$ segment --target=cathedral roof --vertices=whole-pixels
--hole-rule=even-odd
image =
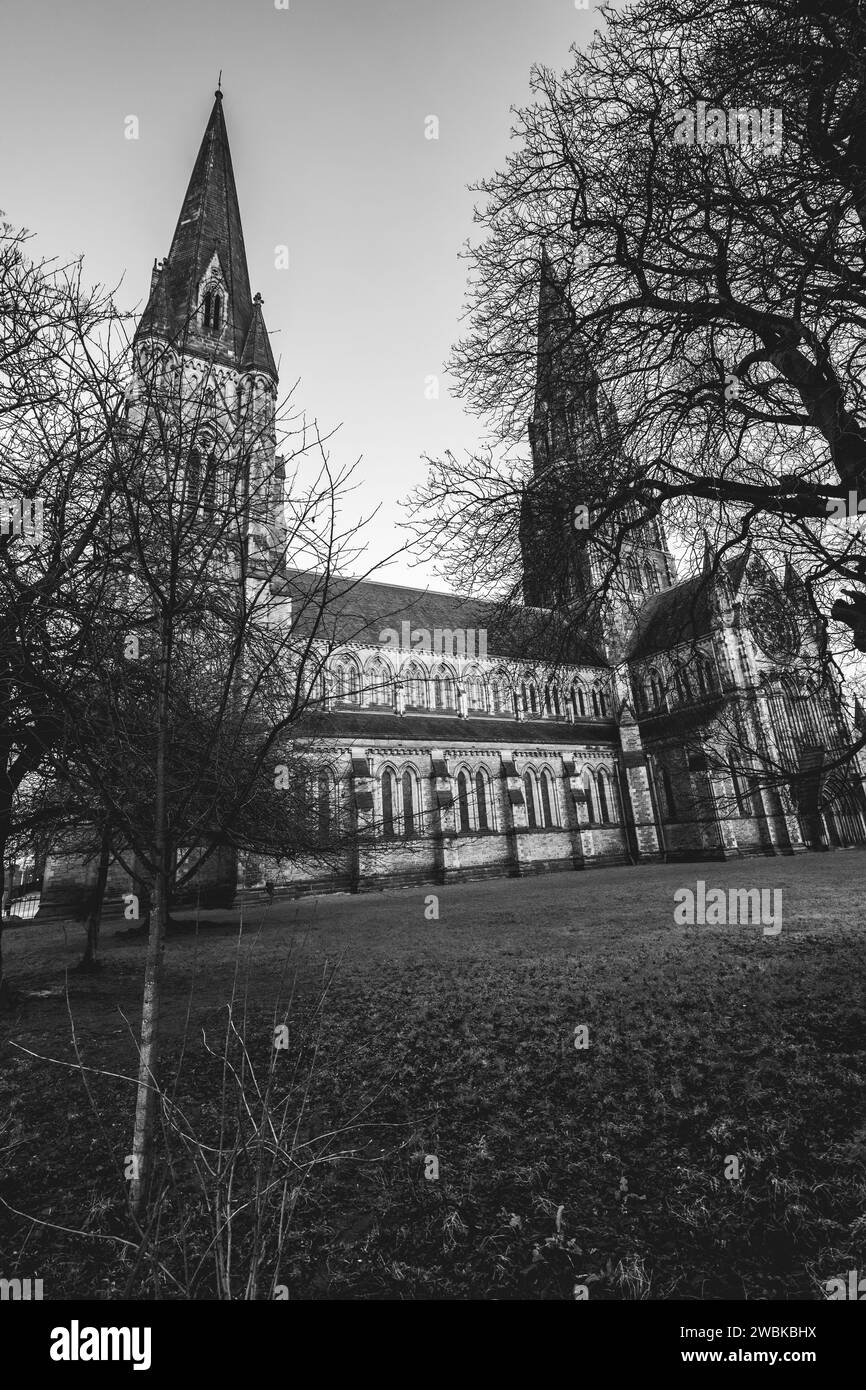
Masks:
[[[631,660],[649,656],[708,634],[713,626],[710,599],[713,583],[704,573],[692,577],[677,585],[650,596],[642,606],[628,645],[627,658]]]
[[[642,605],[628,645],[627,658],[631,660],[647,657],[708,635],[714,625],[711,600],[714,584],[714,573],[706,564],[702,572],[672,587],[650,596]],[[734,592],[739,588],[749,559],[750,546],[746,545],[736,556],[720,561],[719,567]]]
[[[137,337],[149,331],[164,333],[173,340],[190,344],[229,365],[239,366],[252,330],[255,365],[276,374],[263,326],[253,325],[256,317],[251,292],[239,206],[223,110],[222,92],[218,90],[187,188],[167,258],[153,286],[138,329]],[[226,298],[219,334],[201,333],[196,314],[202,281],[209,275],[219,282]]]
[[[557,720],[518,720],[513,718],[424,714],[403,714],[357,709],[306,715],[297,731],[302,737],[333,738],[363,742],[373,739],[393,737],[403,742],[415,741],[434,747],[463,741],[478,744],[503,744],[510,748],[521,746],[571,746],[589,741],[596,745],[618,746],[617,726],[613,720],[580,720],[574,723]]]
[[[296,619],[304,628],[304,603],[308,604],[310,624],[318,622],[318,635],[336,644],[395,646],[387,630],[402,634],[402,622],[408,622],[413,630],[439,630],[486,632],[487,659],[499,657],[510,660],[607,666],[605,658],[568,623],[545,610],[513,606],[508,608],[491,601],[368,580],[329,580],[326,596],[323,576],[295,571],[287,576],[287,593],[293,597]]]

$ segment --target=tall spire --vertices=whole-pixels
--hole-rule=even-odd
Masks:
[[[170,337],[225,364],[239,366],[254,314],[238,200],[223,110],[223,92],[218,88],[177,222],[169,253],[155,282],[139,326],[139,335],[148,331],[167,332]],[[211,290],[213,303],[205,307],[205,293]]]
[[[538,304],[537,359],[534,409],[529,431],[536,473],[565,458],[574,466],[575,456],[597,451],[616,439],[618,433],[615,413],[605,395],[585,344],[579,333],[574,307],[550,260],[546,244],[542,241],[540,257]]]
[[[576,389],[597,388],[599,380],[577,331],[575,311],[566,291],[557,276],[547,250],[546,242],[542,240],[539,278],[536,401],[546,400],[551,406],[565,392],[571,396]]]
[[[624,453],[616,411],[606,394],[579,329],[576,311],[542,240],[539,263],[537,365],[533,414],[527,426],[535,477],[522,498],[519,538],[522,552],[524,601],[532,606],[555,608],[583,605],[589,622],[602,624],[593,630],[593,639],[613,656],[622,649],[622,634],[632,619],[632,609],[650,593],[676,582],[660,519],[643,520],[634,502],[621,506],[622,518],[631,521],[626,549],[638,575],[629,569],[619,587],[628,598],[593,611],[614,539],[610,525],[604,535],[590,533],[587,517],[602,501],[615,495],[620,480],[627,477],[630,464]]]

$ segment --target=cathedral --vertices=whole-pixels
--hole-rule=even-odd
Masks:
[[[777,575],[749,545],[716,555],[708,546],[701,572],[679,577],[660,521],[637,523],[620,540],[614,582],[604,583],[606,561],[578,503],[553,554],[546,496],[598,450],[609,454],[616,435],[616,416],[571,326],[574,315],[565,288],[542,250],[538,294],[538,373],[528,436],[534,470],[520,517],[524,601],[506,617],[497,602],[373,581],[352,582],[328,609],[329,656],[299,736],[315,742],[320,762],[316,787],[323,830],[340,824],[347,832],[337,852],[303,862],[220,856],[212,861],[208,902],[223,905],[267,892],[326,892],[630,864],[796,852],[864,844],[866,837],[865,766],[836,763],[853,738],[836,687],[814,683],[821,634],[795,571]],[[253,395],[264,413],[276,410],[278,376],[259,297],[251,289],[221,94],[217,92],[168,254],[154,264],[150,294],[135,337],[139,362],[157,342],[191,381],[216,385],[227,419],[213,429],[230,430],[233,403]],[[40,916],[61,915],[93,867],[55,848],[44,865]],[[253,543],[265,549],[279,531],[282,500],[274,491],[270,516],[252,518]],[[293,597],[304,589],[304,574],[286,568],[282,584],[284,621],[292,622]],[[107,911],[129,886],[112,870]],[[264,464],[280,479],[279,459]]]

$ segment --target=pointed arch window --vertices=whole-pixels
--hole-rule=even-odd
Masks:
[[[471,824],[469,806],[468,781],[465,771],[460,771],[457,781],[458,797],[458,829],[462,832],[467,832],[471,830]]]
[[[559,718],[561,715],[561,708],[558,688],[554,682],[548,682],[544,688],[544,713],[549,717],[555,717]]]
[[[215,334],[220,332],[222,324],[222,296],[217,290],[209,290],[204,294],[202,315],[204,330]]]
[[[215,509],[217,502],[217,465],[215,449],[212,444],[206,443],[202,446],[207,450],[201,496],[202,505],[205,511],[211,512]]]
[[[594,716],[598,717],[600,713],[598,695],[597,691],[594,688],[591,693],[592,707],[592,711]]]
[[[427,682],[422,670],[416,665],[410,665],[407,669],[405,675],[406,702],[408,706],[416,708],[427,708]]]
[[[544,827],[552,827],[558,823],[556,813],[556,800],[555,789],[550,771],[546,769],[542,772],[541,783],[541,798]]]
[[[402,781],[403,813],[403,832],[404,838],[414,838],[415,831],[414,781],[410,771],[406,770],[403,774]]]
[[[594,778],[592,772],[588,768],[584,770],[583,779],[583,785],[586,797],[588,822],[591,826],[597,822],[595,797],[594,792]]]
[[[487,780],[484,773],[479,770],[476,774],[476,800],[478,823],[478,830],[485,831],[490,829],[488,810]]]
[[[676,801],[671,778],[667,768],[662,768],[661,772],[662,782],[667,809],[667,816],[669,820],[674,821],[678,819]]]
[[[467,679],[467,695],[469,707],[474,710],[480,710],[487,711],[489,702],[488,688],[483,676],[474,674]]]
[[[651,592],[660,592],[660,580],[658,571],[652,561],[647,560],[644,567],[648,591]]]
[[[395,804],[395,777],[391,769],[386,769],[382,777],[382,821],[383,835],[387,838],[393,838],[395,834],[394,808]]]
[[[319,772],[317,794],[319,841],[325,843],[329,838],[332,830],[333,818],[333,780],[331,774],[324,769]]]
[[[538,823],[537,816],[534,781],[531,773],[528,770],[524,775],[524,786],[527,814],[527,823],[530,828],[537,828]]]
[[[608,788],[606,774],[601,769],[598,774],[597,783],[599,810],[600,818],[603,823],[607,822],[611,819],[609,810],[608,797]]]
[[[197,508],[201,484],[201,451],[196,446],[188,451],[185,480],[184,497],[186,511],[193,512]]]
[[[605,772],[606,783],[605,787],[609,819],[611,823],[620,823],[622,819],[622,814],[619,784],[616,769],[609,773]]]
[[[367,676],[370,695],[370,702],[375,705],[383,705],[390,706],[392,702],[390,671],[386,664],[379,658],[374,658],[367,669]]]
[[[359,682],[358,673],[353,663],[341,661],[334,668],[334,692],[336,701],[356,705],[359,701]]]
[[[751,793],[748,782],[736,754],[732,751],[729,756],[729,765],[738,813],[742,816],[750,816],[754,814],[752,803]]]

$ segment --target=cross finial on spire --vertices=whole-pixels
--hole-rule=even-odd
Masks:
[[[214,94],[218,100],[222,100],[221,81],[222,71],[220,68],[218,79],[218,83],[217,88]]]

